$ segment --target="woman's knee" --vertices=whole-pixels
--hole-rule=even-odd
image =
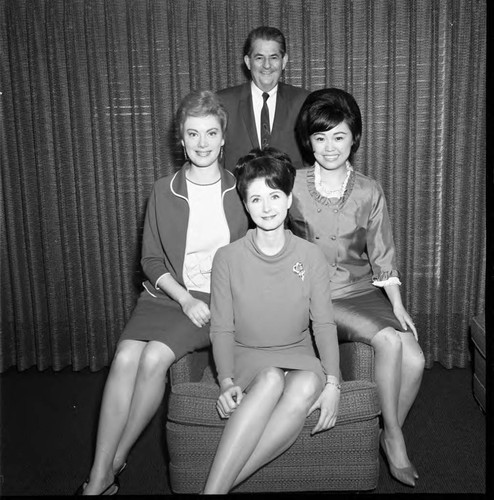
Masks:
[[[405,365],[405,369],[410,372],[416,374],[421,375],[425,368],[425,357],[422,350],[420,346],[413,335],[414,334],[401,334],[402,338],[403,352],[403,364]]]
[[[140,358],[139,369],[142,374],[150,376],[164,376],[175,359],[175,356],[173,352],[167,345],[160,342],[150,341],[143,350]]]
[[[137,341],[123,341],[117,345],[117,348],[112,363],[112,369],[115,370],[124,370],[122,371],[136,370],[139,364],[140,358],[145,345],[143,342]]]
[[[285,379],[283,370],[275,367],[268,367],[263,369],[256,375],[255,382],[257,384],[268,390],[277,390],[281,392],[284,387]]]
[[[402,348],[402,340],[398,332],[394,328],[390,327],[386,327],[378,332],[372,339],[371,344],[377,352],[385,350],[387,353],[394,352],[401,352]]]
[[[285,388],[285,394],[289,397],[297,400],[300,405],[303,406],[311,405],[317,398],[323,388],[322,381],[314,372],[306,371],[292,371],[287,376],[287,380]]]

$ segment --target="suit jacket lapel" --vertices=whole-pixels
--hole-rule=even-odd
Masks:
[[[252,148],[256,147],[260,147],[258,139],[257,132],[255,125],[255,121],[253,111],[252,99],[250,87],[250,82],[244,87],[240,101],[239,108],[240,113],[243,120],[251,142]]]
[[[275,116],[272,129],[271,139],[273,142],[276,141],[278,134],[285,130],[288,122],[288,117],[289,103],[287,102],[282,83],[278,83],[278,89],[277,94]]]

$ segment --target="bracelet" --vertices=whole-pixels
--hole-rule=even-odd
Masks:
[[[328,381],[325,383],[325,387],[326,385],[330,385],[334,386],[337,390],[341,390],[341,384],[333,381]]]

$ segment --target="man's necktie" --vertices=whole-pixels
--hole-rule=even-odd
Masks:
[[[270,136],[270,129],[269,112],[267,104],[267,100],[269,97],[268,93],[264,92],[263,95],[264,103],[261,112],[261,148],[265,148],[265,147],[269,146]]]

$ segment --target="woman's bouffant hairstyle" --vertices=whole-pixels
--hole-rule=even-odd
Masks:
[[[220,122],[222,133],[225,134],[228,121],[228,117],[227,112],[214,92],[209,90],[197,90],[188,94],[181,102],[176,114],[177,133],[179,141],[183,138],[184,130],[184,124],[187,118],[191,116],[197,117],[208,116],[214,116],[218,118]]]
[[[350,163],[353,161],[353,157],[359,147],[362,131],[362,120],[360,110],[353,96],[343,90],[336,88],[329,88],[315,91],[308,95],[302,106],[297,119],[295,130],[300,149],[303,157],[310,165],[314,164],[315,160],[312,146],[310,140],[310,135],[320,132],[325,132],[330,130],[345,120],[353,136],[353,143],[349,159]]]
[[[292,192],[296,173],[296,170],[287,154],[273,147],[268,147],[263,149],[256,148],[252,150],[246,155],[239,159],[233,172],[237,180],[237,188],[243,201],[246,202],[247,198],[247,191],[251,182],[259,178],[265,178],[266,184],[273,189],[278,189],[282,191],[288,196]]]

